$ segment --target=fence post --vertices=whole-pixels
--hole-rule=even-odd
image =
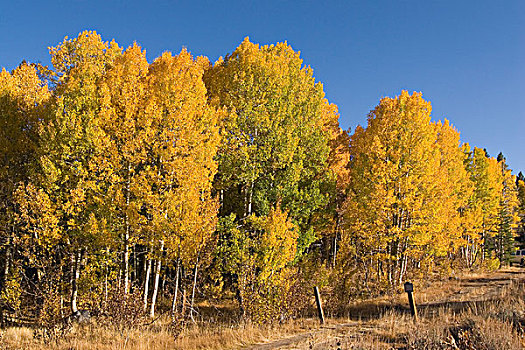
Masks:
[[[417,309],[413,296],[413,284],[409,282],[405,282],[404,287],[404,289],[408,296],[408,299],[410,307],[411,313],[414,319],[414,323],[418,321]]]
[[[321,299],[318,287],[316,285],[314,288],[314,293],[316,301],[317,308],[318,310],[318,314],[320,321],[321,325],[323,325],[325,323],[323,310],[322,307]]]

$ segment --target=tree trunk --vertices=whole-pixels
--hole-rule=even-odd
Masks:
[[[8,243],[6,249],[4,267],[3,272],[2,279],[0,282],[0,293],[2,292],[6,283],[9,274],[10,264],[11,259],[10,258],[11,247],[10,246],[10,240],[8,240]]]
[[[125,296],[128,292],[129,284],[129,227],[127,224],[126,231],[124,238],[124,252],[123,259],[124,287],[124,292]]]
[[[127,295],[129,288],[129,249],[130,227],[129,218],[127,212],[127,208],[128,210],[130,202],[130,198],[131,170],[131,165],[128,161],[128,178],[126,188],[126,206],[125,223],[124,248],[124,294]]]
[[[152,298],[150,312],[150,318],[154,318],[155,311],[155,307],[158,291],[159,283],[161,268],[161,263],[162,253],[164,245],[164,241],[162,240],[159,242],[161,243],[160,250],[160,254],[156,264],[156,267],[155,280]]]
[[[140,278],[142,279],[141,285],[142,284],[144,287],[146,276],[147,267],[149,259],[148,258],[148,250],[147,246],[143,252],[144,254],[144,258],[142,261],[142,266]]]
[[[152,263],[152,259],[147,259],[147,266],[145,276],[144,291],[143,300],[144,310],[146,313],[147,308],[149,289],[149,283],[151,272]]]
[[[182,302],[181,309],[181,314],[184,318],[186,315],[186,302],[187,296],[186,289],[185,285],[183,285],[182,290],[182,295],[181,304]]]
[[[335,268],[336,264],[337,246],[337,230],[334,236],[333,245],[333,251],[332,264],[332,268]]]
[[[175,288],[172,303],[171,316],[172,318],[175,316],[176,310],[176,306],[178,293],[179,285],[180,262],[180,259],[177,259],[176,271],[175,284]]]
[[[401,258],[401,266],[400,270],[399,279],[398,283],[401,285],[403,280],[404,280],[405,273],[407,265],[407,255],[405,254],[403,254]]]
[[[248,201],[247,216],[251,215],[252,211],[252,202],[253,194],[254,182],[252,181],[250,185],[250,187]]]
[[[197,257],[197,260],[195,264],[194,271],[194,278],[193,283],[191,300],[190,305],[190,317],[195,324],[194,313],[194,302],[196,286],[197,279],[198,267],[199,257]]]
[[[138,269],[137,264],[137,256],[136,252],[137,246],[133,244],[132,251],[132,268],[130,272],[130,292],[133,293],[133,288],[134,286],[137,282],[137,273]]]
[[[107,303],[108,299],[108,273],[107,270],[105,274],[104,291],[104,302]]]
[[[109,263],[108,265],[109,257],[109,251],[110,253],[109,247],[106,247],[105,251],[104,262],[104,304],[103,302],[104,308],[107,304],[108,300],[108,292],[109,282],[108,280],[110,272]]]
[[[486,253],[485,249],[486,251],[485,238],[486,240],[485,233],[485,225],[483,224],[482,236],[481,241],[481,263],[485,262],[484,261],[485,255]]]
[[[77,282],[79,277],[80,271],[81,253],[79,250],[77,253],[72,255],[72,266],[71,287],[71,298],[70,302],[71,312],[74,313],[78,312],[77,304],[78,292],[78,287]]]

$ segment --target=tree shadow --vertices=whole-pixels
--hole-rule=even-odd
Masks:
[[[347,307],[342,315],[353,321],[369,321],[379,319],[392,312],[399,314],[403,314],[410,315],[410,309],[408,304],[399,303],[385,304],[363,304]],[[419,315],[425,317],[430,317],[438,315],[443,312],[451,313],[459,313],[468,311],[481,309],[487,305],[498,302],[499,298],[490,298],[485,300],[468,301],[457,301],[433,302],[416,305]]]

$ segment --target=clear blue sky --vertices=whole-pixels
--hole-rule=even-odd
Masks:
[[[436,1],[247,1],[118,1],[16,1],[0,0],[0,66],[12,69],[23,59],[49,64],[48,46],[54,46],[66,36],[74,37],[84,29],[97,30],[105,40],[115,39],[122,47],[137,41],[145,50],[150,61],[167,49],[177,54],[184,45],[195,55],[206,55],[213,61],[235,49],[246,35],[253,41],[264,44],[287,40],[295,50],[301,51],[304,62],[312,67],[316,78],[323,83],[328,99],[339,106],[342,127],[354,129],[357,124],[366,125],[366,115],[378,102],[381,97],[398,95],[402,89],[423,92],[424,98],[433,102],[433,120],[448,118],[461,132],[462,140],[479,147],[484,147],[494,156],[503,151],[512,169],[525,171],[525,1],[518,0]]]

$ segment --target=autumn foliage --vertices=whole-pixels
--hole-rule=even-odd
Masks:
[[[154,317],[158,306],[175,320],[187,317],[196,321],[198,300],[231,299],[237,303],[240,316],[260,323],[282,320],[304,305],[297,293],[319,283],[332,293],[331,300],[347,301],[348,297],[393,290],[407,279],[466,268],[495,268],[508,262],[519,232],[523,232],[525,179],[513,176],[502,155],[492,159],[485,151],[461,142],[459,133],[448,120],[434,122],[431,118],[431,104],[418,93],[401,92],[396,98],[384,97],[368,116],[368,125],[357,127],[352,135],[339,127],[337,106],[329,103],[312,70],[287,43],[263,46],[245,40],[232,53],[212,64],[204,57],[194,58],[185,48],[177,55],[166,52],[149,64],[144,50],[136,43],[124,50],[114,42],[104,42],[96,32],[85,32],[50,49],[52,68],[24,62],[11,72],[0,71],[0,308],[53,321],[84,308],[104,316],[116,301],[134,312]]]

